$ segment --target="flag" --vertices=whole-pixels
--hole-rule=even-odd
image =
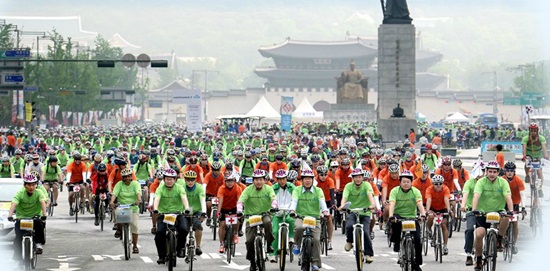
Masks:
[[[478,160],[475,162],[474,163],[471,171],[470,172],[470,176],[474,178],[478,176],[484,175],[483,174],[482,168],[483,166],[483,162],[481,158],[482,157],[478,157]]]
[[[54,111],[53,118],[55,119],[57,116],[57,114],[59,110],[59,105],[54,105]]]
[[[422,161],[423,160],[419,159],[414,172],[415,178],[419,178],[422,174],[423,173],[422,170]]]
[[[53,105],[49,105],[48,107],[49,111],[49,119],[51,122],[54,118],[53,113],[54,115],[54,107]]]

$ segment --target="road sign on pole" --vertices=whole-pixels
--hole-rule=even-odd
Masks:
[[[7,50],[1,51],[0,58],[29,58],[30,56],[30,50],[24,49],[15,49],[11,50]]]

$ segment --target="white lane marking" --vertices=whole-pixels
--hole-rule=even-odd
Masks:
[[[221,259],[221,256],[217,253],[208,253],[211,255],[209,256],[213,258],[211,259]]]
[[[94,259],[94,261],[102,261],[105,259],[100,255],[91,255]]]
[[[140,258],[146,263],[153,263],[153,262],[150,258],[145,256],[141,256]]]
[[[200,255],[201,258],[206,259],[211,259],[209,255],[207,254],[209,253],[204,253]]]
[[[331,270],[333,270],[336,269],[326,264],[323,264],[322,267],[324,269]]]

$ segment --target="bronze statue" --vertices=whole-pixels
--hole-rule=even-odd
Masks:
[[[412,18],[408,15],[410,15],[408,7],[406,0],[386,0],[385,6],[383,0],[381,0],[382,8],[384,16],[383,24],[411,24]]]
[[[364,78],[362,72],[355,69],[355,64],[353,60],[350,64],[350,70],[341,73],[341,76],[337,78],[337,91],[338,89],[337,103],[367,103],[368,99],[367,91],[368,83],[367,78]]]

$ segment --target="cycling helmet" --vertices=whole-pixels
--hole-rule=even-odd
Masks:
[[[172,155],[171,155],[167,157],[167,161],[170,162],[175,162],[176,161],[176,157]]]
[[[286,178],[288,174],[288,172],[287,171],[283,169],[280,169],[276,171],[275,176],[277,178]]]
[[[214,162],[213,164],[212,162],[211,168],[212,166],[212,170],[220,170],[221,168],[221,164],[218,162]]]
[[[451,165],[451,158],[449,156],[445,156],[442,160],[442,164],[447,165]]]
[[[287,180],[289,181],[293,181],[297,179],[298,177],[298,172],[294,170],[290,170],[287,175]]]
[[[11,159],[7,156],[2,156],[1,161],[2,162],[9,162],[10,160]]]
[[[25,161],[29,162],[32,161],[32,155],[30,154],[26,154],[25,157]]]
[[[22,154],[22,150],[18,149],[15,150],[15,155],[21,155]]]
[[[413,175],[410,171],[406,170],[404,170],[400,173],[399,177],[401,181],[401,178],[406,177],[410,178],[411,180],[413,179]]]
[[[303,179],[305,177],[314,177],[314,175],[313,171],[309,169],[306,169],[302,171],[301,178]]]
[[[432,148],[432,144],[429,143],[425,145],[425,147],[427,150],[431,150]]]
[[[344,160],[343,158],[341,164],[344,165],[350,165],[350,160],[348,158],[344,158]]]
[[[251,177],[256,178],[264,178],[266,176],[266,172],[265,171],[260,169],[256,169],[255,171],[254,169],[253,176]]]
[[[363,177],[368,180],[370,180],[370,179],[372,175],[370,171],[366,170],[364,170],[363,173]]]
[[[494,161],[490,161],[486,166],[485,168],[488,169],[495,169],[499,170],[500,168],[500,164],[499,166],[498,162]]]
[[[328,172],[328,168],[326,166],[322,165],[320,166],[318,166],[317,169],[316,169],[319,174],[326,174]]]
[[[353,170],[351,174],[352,178],[354,176],[360,176],[364,175],[363,170],[359,168],[357,168]]]
[[[279,154],[278,153],[275,157],[276,160],[283,160],[283,155]]]
[[[130,168],[124,168],[123,170],[122,168],[121,175],[122,177],[127,176],[131,176],[133,172],[132,171]]]
[[[174,169],[170,168],[166,168],[162,173],[163,177],[171,177],[175,178],[179,175],[178,174]],[[196,177],[196,173],[193,171],[187,171],[195,173],[195,177]],[[187,172],[185,173],[187,174]]]
[[[530,124],[529,127],[530,130],[538,130],[539,127],[538,127],[537,123],[534,123],[534,122]]]
[[[96,154],[93,159],[95,162],[100,162],[104,159],[103,158],[100,154]]]
[[[25,175],[24,179],[24,183],[37,183],[38,181],[37,177],[32,174],[29,174]]]
[[[357,158],[357,154],[355,152],[351,152],[350,155],[350,159],[356,159]]]
[[[82,160],[82,155],[81,155],[77,153],[78,154],[74,154],[73,157],[74,160]]]
[[[50,156],[48,160],[48,162],[52,163],[53,162],[58,162],[58,158],[55,156]]]
[[[436,184],[440,184],[444,182],[444,177],[441,175],[434,175],[432,178],[432,183]]]
[[[452,164],[454,168],[461,167],[462,165],[462,161],[460,159],[457,159],[453,160]]]
[[[196,159],[198,158],[192,157],[190,158],[189,159],[189,164],[196,164],[198,160]]]
[[[422,168],[422,172],[425,173],[431,172],[430,171],[430,167],[428,165],[424,164],[423,164],[421,168]]]
[[[39,154],[35,153],[36,154],[33,154],[32,158],[35,159],[40,159],[40,158]]]
[[[381,158],[378,160],[378,164],[386,164],[387,162],[387,160],[383,158]]]
[[[107,155],[110,159],[110,157],[114,156],[114,151],[110,150],[107,151]]]
[[[175,155],[176,154],[174,149],[168,149],[166,152],[167,155]]]
[[[320,159],[319,155],[315,154],[316,155],[312,155],[311,159],[312,163],[315,163],[320,161]]]
[[[406,157],[404,158],[412,158],[412,156],[413,156],[411,152],[407,151],[406,151],[404,156]]]
[[[384,153],[385,152],[381,149],[376,149],[375,153],[377,157],[378,156],[382,156]]]
[[[162,178],[164,173],[163,172],[162,170],[157,170],[155,173],[154,177],[158,179]]]
[[[127,163],[127,161],[121,156],[118,155],[116,156],[114,161],[116,165],[126,165]]]
[[[291,166],[293,168],[299,168],[300,166],[300,160],[296,159],[294,159],[293,161],[292,159]]]
[[[102,172],[107,170],[107,168],[105,164],[103,163],[102,163],[98,165],[98,171],[102,171]]]
[[[331,161],[329,165],[331,166],[329,167],[338,167],[339,165],[338,161]]]
[[[40,173],[37,171],[31,171],[30,174],[31,175],[35,176],[37,179],[37,181],[40,177]]]
[[[143,154],[140,154],[138,157],[139,160],[146,160],[147,159],[147,155]]]
[[[507,162],[504,166],[505,169],[508,170],[515,170],[516,168],[516,166],[514,162]]]
[[[392,164],[388,167],[388,171],[391,173],[394,173],[399,172],[399,165],[397,164]]]

